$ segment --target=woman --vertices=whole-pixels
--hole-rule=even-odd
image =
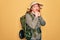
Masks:
[[[25,33],[24,34],[27,40],[41,40],[41,26],[44,26],[46,24],[42,17],[40,11],[42,5],[43,7],[43,5],[36,2],[33,2],[31,5],[30,9],[28,9],[30,10],[26,12],[25,16],[26,18],[26,25],[21,25],[25,27],[23,28]],[[21,23],[25,24],[24,22]],[[24,21],[24,20],[23,19],[23,21]]]
[[[41,30],[40,30],[41,26],[44,26],[46,24],[42,17],[40,11],[42,5],[43,7],[43,5],[36,2],[33,2],[31,5],[30,10],[26,13],[30,13],[34,18],[33,21],[30,15],[28,14],[26,14],[26,22],[31,28],[35,30],[35,31],[32,32],[32,36],[30,40],[41,40]],[[40,32],[38,32],[38,28],[39,30]]]

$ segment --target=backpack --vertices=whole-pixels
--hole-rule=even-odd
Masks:
[[[22,40],[24,37],[28,40],[30,40],[32,36],[32,32],[30,31],[34,30],[30,27],[28,26],[30,25],[26,24],[26,16],[27,12],[26,14],[21,17],[20,16],[20,21],[23,29],[22,29],[24,34],[23,35],[24,35],[23,38],[21,38],[20,34],[21,36],[22,34],[23,33],[19,32],[19,35]],[[33,20],[33,16],[29,13],[28,13],[32,18]]]
[[[19,36],[21,39],[26,38],[28,40],[30,40],[32,36],[32,31],[34,31],[34,29],[33,29],[27,24],[26,23],[26,16],[27,12],[26,14],[21,17],[20,16],[20,21],[23,29],[19,32]],[[39,33],[41,33],[41,30],[38,26],[37,31]],[[28,14],[32,17],[32,21],[34,18],[29,12]],[[23,30],[23,31],[22,32],[22,30]]]

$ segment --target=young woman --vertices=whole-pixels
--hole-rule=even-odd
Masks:
[[[40,12],[41,8],[42,5],[43,7],[43,5],[36,2],[33,2],[31,5],[31,6],[28,12],[26,13],[30,13],[34,18],[33,17],[33,21],[30,15],[28,14],[26,14],[26,23],[33,29],[35,30],[32,32],[32,36],[30,40],[41,40],[41,28],[40,30],[41,26],[44,26],[46,24],[42,17]],[[40,31],[40,32],[39,33],[39,31]]]
[[[41,15],[40,10],[42,9],[41,6],[43,6],[43,5],[36,2],[33,2],[30,7],[29,11],[26,12],[26,23],[28,26],[29,27],[26,26],[24,27],[25,31],[24,29],[25,33],[24,34],[27,40],[41,40],[41,26],[44,26],[46,23],[43,19]],[[29,14],[30,14],[30,15],[29,16]]]

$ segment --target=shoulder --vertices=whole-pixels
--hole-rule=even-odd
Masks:
[[[24,15],[29,16],[31,15],[31,13],[27,13]]]
[[[32,17],[31,18],[31,13],[26,13],[25,16],[26,14],[26,18],[31,19]]]

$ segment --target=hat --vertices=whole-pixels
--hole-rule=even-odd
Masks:
[[[42,7],[43,5],[39,3],[34,1],[34,2],[31,3],[29,9],[32,8],[30,7],[36,4],[39,4],[41,9],[41,5]]]

